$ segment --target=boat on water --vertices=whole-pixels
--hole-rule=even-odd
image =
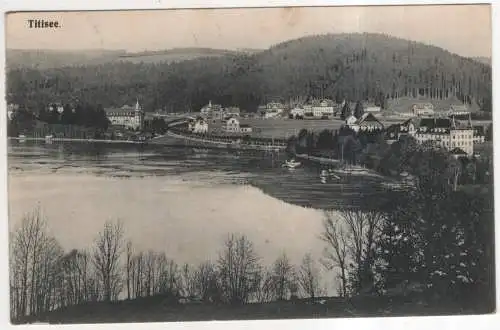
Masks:
[[[293,169],[298,167],[302,164],[301,163],[296,161],[292,159],[293,160],[286,160],[284,164],[281,166],[286,168]]]
[[[341,177],[334,173],[332,169],[327,169],[329,170],[323,169],[320,174],[320,178],[322,181],[327,179],[328,178],[333,178],[339,180],[341,179]]]
[[[337,174],[352,175],[365,175],[369,174],[368,170],[366,168],[358,166],[342,166],[344,167],[337,168],[333,170],[332,171],[332,172]]]
[[[45,142],[48,143],[52,143],[53,141],[53,135],[46,135],[45,138]]]
[[[336,174],[335,174],[333,169],[329,169],[328,172],[329,176],[334,178],[337,179],[341,179],[341,177]]]

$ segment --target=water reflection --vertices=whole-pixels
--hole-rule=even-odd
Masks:
[[[379,197],[382,179],[377,177],[344,177],[340,179],[325,178],[321,176],[323,168],[313,164],[290,170],[281,166],[286,156],[282,154],[254,151],[232,151],[146,145],[91,143],[55,143],[51,144],[35,143],[15,143],[9,143],[9,165],[12,169],[35,164],[58,171],[63,167],[98,168],[93,173],[100,175],[124,176],[128,175],[143,176],[181,175],[197,173],[205,173],[198,180],[207,180],[216,173],[224,173],[235,182],[249,184],[258,188],[270,196],[292,204],[321,209],[330,209],[348,205],[355,206],[364,200]]]

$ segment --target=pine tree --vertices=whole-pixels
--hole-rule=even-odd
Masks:
[[[358,119],[362,117],[364,113],[364,109],[363,105],[359,100],[356,104],[354,112],[354,116]]]
[[[345,104],[343,105],[340,118],[342,119],[340,120],[345,120],[347,117],[351,115],[351,111],[350,106],[348,101],[345,101]]]

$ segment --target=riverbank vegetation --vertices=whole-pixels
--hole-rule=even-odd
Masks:
[[[31,136],[43,137],[47,135],[70,138],[98,138],[103,137],[110,124],[102,106],[94,106],[90,104],[76,104],[74,107],[68,104],[64,105],[63,110],[59,113],[57,105],[53,104],[48,107],[41,104],[34,113],[23,106],[14,112],[7,123],[7,134],[12,137],[16,137],[20,134]]]
[[[299,134],[288,139],[287,150],[290,155],[303,154],[340,160],[349,165],[359,165],[376,171],[387,176],[399,177],[402,173],[414,175],[418,175],[422,162],[427,161],[431,163],[444,162],[455,174],[454,185],[462,185],[491,184],[493,176],[493,157],[492,150],[484,149],[478,157],[468,158],[464,157],[456,159],[445,149],[429,142],[420,144],[411,137],[403,137],[391,144],[387,143],[384,131],[362,132],[357,133],[345,126],[337,130],[324,130],[318,133],[313,131],[302,129]]]
[[[245,235],[230,233],[221,245],[216,258],[197,265],[181,264],[170,258],[167,251],[140,251],[125,237],[125,230],[120,221],[107,222],[89,249],[65,251],[51,234],[48,225],[50,219],[45,219],[39,208],[28,214],[10,236],[10,281],[11,317],[14,322],[42,321],[57,322],[135,321],[198,320],[241,318],[312,317],[326,317],[364,315],[411,315],[441,313],[487,313],[495,310],[493,197],[491,186],[478,194],[454,188],[455,168],[449,164],[441,151],[432,149],[416,149],[408,162],[414,167],[415,185],[404,192],[392,192],[388,204],[375,204],[366,199],[360,208],[325,211],[322,232],[317,234],[324,244],[324,253],[320,257],[306,254],[299,265],[294,265],[285,254],[277,256],[272,264],[264,265],[253,244]],[[325,297],[328,288],[323,286],[325,277],[335,280],[337,297]],[[107,314],[98,310],[114,311]]]

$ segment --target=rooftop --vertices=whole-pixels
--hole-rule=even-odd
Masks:
[[[370,122],[377,123],[381,124],[381,123],[373,114],[368,112],[369,113],[365,113],[361,116],[362,117],[358,119],[357,124],[361,124],[366,122]]]
[[[452,154],[457,155],[467,155],[467,153],[463,150],[460,148],[457,147],[453,149],[449,152]]]

